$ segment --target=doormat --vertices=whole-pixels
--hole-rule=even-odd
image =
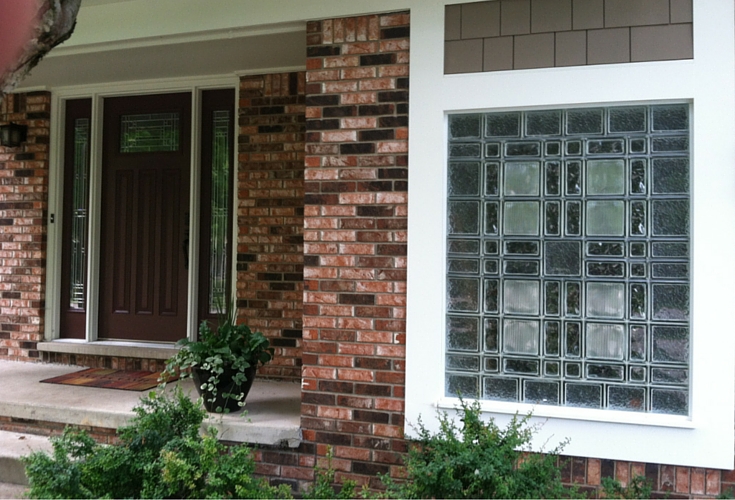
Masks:
[[[113,369],[93,368],[80,371],[42,380],[40,382],[45,383],[103,388],[136,391],[142,391],[154,388],[159,384],[158,379],[161,372],[139,371],[129,371]],[[178,379],[178,377],[169,377],[168,383]]]

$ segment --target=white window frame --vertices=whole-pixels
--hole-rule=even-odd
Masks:
[[[412,10],[411,91],[410,95],[408,277],[406,389],[406,435],[416,435],[411,426],[420,416],[427,426],[436,428],[436,409],[453,412],[458,400],[445,397],[446,223],[447,114],[454,113],[618,105],[682,101],[691,103],[692,163],[691,206],[691,261],[692,265],[690,417],[483,401],[482,409],[502,426],[516,413],[534,412],[533,421],[543,424],[535,440],[538,449],[571,438],[564,455],[726,469],[732,469],[735,417],[735,339],[730,312],[735,294],[735,60],[732,2],[694,1],[694,60],[687,60],[449,75],[443,74],[443,21],[444,8]]]

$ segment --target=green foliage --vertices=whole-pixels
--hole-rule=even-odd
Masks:
[[[334,487],[336,471],[332,468],[331,463],[333,456],[333,450],[330,445],[327,452],[327,469],[325,470],[318,467],[315,468],[316,477],[314,482],[308,490],[304,494],[304,498],[309,500],[326,499],[347,499],[356,498],[356,482],[349,480],[344,482],[339,492],[335,491]]]
[[[634,476],[627,486],[623,487],[619,481],[608,477],[602,478],[602,494],[604,498],[617,499],[646,499],[651,498],[652,486],[651,482],[643,476]]]

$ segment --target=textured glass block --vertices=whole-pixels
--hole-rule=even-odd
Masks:
[[[624,243],[600,242],[587,242],[587,255],[592,256],[613,256],[620,257],[624,256]]]
[[[688,371],[687,369],[674,368],[652,367],[651,370],[651,377],[652,383],[668,385],[687,385],[689,380]]]
[[[548,377],[555,378],[560,375],[560,363],[557,361],[544,361],[543,366],[543,371],[544,377]]]
[[[520,113],[496,113],[486,115],[485,135],[488,137],[518,137],[520,134]]]
[[[581,233],[581,202],[573,201],[568,201],[565,203],[566,209],[566,219],[565,234],[569,236],[579,236]]]
[[[535,241],[505,241],[505,254],[510,255],[532,255],[534,256],[539,254],[539,243]]]
[[[490,158],[500,157],[501,147],[500,143],[487,143],[485,146],[485,156]]]
[[[559,382],[543,381],[524,380],[524,402],[534,404],[538,404],[559,405]]]
[[[632,154],[642,154],[647,152],[647,139],[634,139],[630,138],[629,141],[629,152]]]
[[[582,191],[582,164],[578,161],[568,161],[566,164],[566,195],[581,195]]]
[[[504,229],[503,234],[509,236],[538,236],[540,224],[540,203],[535,201],[518,201],[514,202],[504,202],[504,215],[503,219]]]
[[[689,247],[688,243],[680,242],[654,242],[652,245],[652,257],[689,257]]]
[[[646,161],[641,159],[635,159],[630,161],[630,193],[633,195],[643,195],[647,193],[646,170]]]
[[[480,245],[480,240],[449,240],[447,249],[448,253],[462,254],[475,255],[479,255]]]
[[[541,143],[537,142],[509,142],[505,144],[505,155],[510,157],[517,156],[530,156],[537,157],[541,155]]]
[[[499,281],[496,279],[492,280],[484,280],[484,308],[485,312],[493,313],[497,313],[499,309]]]
[[[477,352],[479,349],[480,336],[479,325],[479,318],[471,317],[447,316],[447,350]]]
[[[498,241],[494,241],[490,240],[492,241],[486,241],[484,247],[484,253],[487,255],[497,255],[498,253]]]
[[[479,260],[473,259],[448,259],[448,272],[451,274],[479,274]]]
[[[446,358],[446,369],[454,371],[460,371],[479,372],[480,368],[480,360],[479,356],[455,355],[449,354]]]
[[[522,354],[537,355],[539,351],[540,326],[538,321],[528,320],[505,319],[503,323],[503,352],[507,354]]]
[[[578,109],[576,110],[568,110],[566,114],[566,132],[571,135],[584,134],[601,134],[603,130],[603,109]]]
[[[518,379],[513,379],[492,377],[484,378],[484,395],[485,399],[503,401],[519,401],[519,383]]]
[[[447,302],[448,311],[455,312],[479,312],[479,301],[480,279],[458,278],[449,277],[447,280],[448,293]]]
[[[453,115],[449,116],[449,134],[450,140],[463,139],[479,139],[481,134],[482,115],[478,114],[466,114],[462,115]]]
[[[490,352],[495,353],[499,352],[499,339],[498,320],[494,318],[486,318],[484,321],[485,343],[484,346],[486,352]]]
[[[588,317],[618,319],[622,319],[625,314],[625,285],[621,283],[613,283],[587,282],[586,312]]]
[[[622,201],[590,200],[586,202],[586,234],[589,236],[623,236],[625,225],[625,203]]]
[[[646,361],[646,331],[644,326],[636,325],[630,326],[630,344],[629,359],[632,361]]]
[[[557,156],[561,155],[561,142],[557,141],[545,141],[545,154],[548,156]]]
[[[652,131],[684,131],[689,130],[688,110],[689,106],[685,104],[679,105],[669,105],[655,106],[651,108],[652,118]]]
[[[506,358],[504,361],[504,373],[513,373],[531,375],[539,375],[539,360],[517,359],[510,359]]]
[[[540,284],[538,281],[516,280],[504,280],[504,287],[503,301],[505,314],[513,314],[538,315],[540,311]]]
[[[653,153],[678,152],[687,152],[689,149],[689,138],[684,136],[679,137],[659,137],[651,139],[651,149]]]
[[[475,201],[450,201],[448,204],[448,232],[455,235],[472,234],[474,235],[479,234],[480,208],[480,203]]]
[[[560,326],[559,322],[553,321],[553,322],[544,322],[544,335],[545,355],[550,356],[558,356],[560,353]]]
[[[633,387],[613,385],[608,387],[608,408],[613,410],[636,411],[646,411],[646,389],[641,387]]]
[[[646,284],[632,284],[630,287],[630,317],[633,319],[646,319]]]
[[[582,142],[577,140],[573,141],[566,141],[565,146],[566,144],[566,154],[574,156],[582,154]]]
[[[588,379],[600,379],[616,381],[621,381],[625,379],[625,367],[621,365],[606,364],[586,363],[586,374]]]
[[[635,243],[630,243],[630,257],[646,257],[646,243],[633,242]]]
[[[540,162],[506,162],[504,172],[504,194],[507,196],[538,196],[540,193]]]
[[[687,363],[689,359],[689,350],[690,346],[689,337],[689,327],[679,327],[653,326],[652,339],[652,362],[661,362]]]
[[[544,273],[548,276],[579,276],[581,273],[581,264],[582,260],[581,251],[581,242],[577,241],[546,241],[544,244]]]
[[[121,115],[120,132],[120,153],[155,152],[173,152],[179,150],[180,122],[179,113],[160,113],[156,114]]]
[[[632,236],[645,236],[647,232],[646,221],[646,202],[633,201],[631,204],[631,212],[630,210],[631,224],[630,231]]]
[[[560,185],[561,181],[560,177],[561,173],[561,166],[560,162],[545,162],[545,187],[547,196],[557,196],[561,194],[560,189]]]
[[[679,284],[652,284],[652,315],[654,320],[663,320],[688,321],[689,317],[689,285]]]
[[[564,363],[565,373],[566,378],[580,378],[582,373],[582,368],[581,363]]]
[[[589,408],[602,408],[602,385],[596,384],[565,383],[565,399],[566,405],[571,406]]]
[[[486,274],[497,275],[499,272],[499,261],[495,259],[490,260],[484,260],[484,273]]]
[[[645,383],[647,380],[646,373],[647,371],[645,367],[635,366],[631,366],[629,369],[629,378],[631,382],[636,383]]]
[[[625,161],[622,159],[612,159],[608,160],[587,160],[587,195],[621,195],[625,193]]]
[[[688,406],[688,390],[661,389],[653,388],[651,391],[651,411],[654,413],[660,413],[680,415],[688,415],[689,411]]]
[[[453,162],[449,164],[448,175],[448,194],[450,197],[455,196],[478,196],[480,193],[480,162],[467,162],[461,163]]]
[[[587,262],[587,276],[592,277],[625,277],[625,264],[621,262],[606,263],[592,262]]]
[[[591,140],[587,142],[587,154],[621,154],[625,152],[625,141],[622,139],[606,139],[604,140]]]
[[[532,136],[545,135],[559,135],[561,132],[561,111],[540,111],[536,112],[526,112],[526,135]]]
[[[611,133],[626,132],[646,132],[646,107],[622,107],[620,108],[611,108],[609,111],[609,130]]]
[[[586,328],[586,356],[590,358],[616,360],[624,360],[627,345],[624,325],[595,323],[587,323]]]
[[[446,397],[479,398],[480,394],[479,387],[479,376],[469,375],[461,375],[449,373],[445,377]]]
[[[581,312],[581,307],[580,284],[575,282],[570,283],[566,283],[566,314],[573,316],[579,316]]]
[[[652,278],[661,278],[665,279],[669,278],[680,279],[687,279],[689,276],[689,265],[682,263],[654,263],[652,266]]]
[[[484,204],[485,208],[485,234],[490,235],[499,235],[499,204],[496,202],[488,202]]]
[[[449,145],[449,158],[455,159],[464,158],[481,158],[481,145],[478,143],[456,143]]]
[[[485,164],[485,196],[497,196],[499,193],[499,175],[500,167],[498,163],[489,162]]]
[[[689,160],[686,158],[658,158],[653,160],[653,194],[665,194],[670,193],[685,194],[689,192]]]
[[[636,278],[646,278],[646,264],[642,263],[630,263],[630,276]]]
[[[545,202],[545,234],[551,236],[558,236],[560,233],[560,206],[559,202]]]
[[[504,263],[504,274],[510,275],[538,276],[540,272],[540,264],[538,261],[518,260],[506,260]]]
[[[545,310],[546,314],[555,316],[560,314],[560,282],[551,282],[547,281],[545,284]]]
[[[580,357],[582,350],[581,343],[582,343],[580,327],[579,323],[566,323],[565,346],[565,355],[568,357]]]
[[[484,367],[485,372],[490,372],[495,373],[499,372],[500,364],[500,360],[497,358],[485,358],[485,362]]]

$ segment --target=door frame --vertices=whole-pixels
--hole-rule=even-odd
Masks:
[[[50,157],[48,215],[45,328],[44,341],[52,341],[60,338],[61,261],[63,224],[63,184],[65,101],[71,99],[92,98],[90,149],[90,189],[87,274],[88,278],[86,332],[84,342],[98,341],[99,308],[100,246],[102,172],[102,130],[104,98],[114,97],[183,92],[190,92],[192,100],[191,113],[190,217],[190,263],[188,274],[187,305],[187,338],[195,341],[198,324],[199,245],[200,239],[199,204],[201,151],[201,107],[202,91],[211,89],[232,88],[236,89],[236,98],[233,104],[233,136],[237,138],[237,91],[240,79],[234,75],[225,75],[97,85],[54,89],[52,93],[52,107]],[[232,262],[236,260],[237,225],[232,223]],[[234,298],[236,286],[236,266],[232,266],[231,294]],[[235,212],[237,205],[237,187],[233,190],[232,207]],[[233,148],[233,166],[237,166],[237,148]],[[156,343],[139,342],[144,345],[151,345]],[[122,343],[128,345],[136,343],[127,341]],[[232,181],[238,182],[235,174]]]

